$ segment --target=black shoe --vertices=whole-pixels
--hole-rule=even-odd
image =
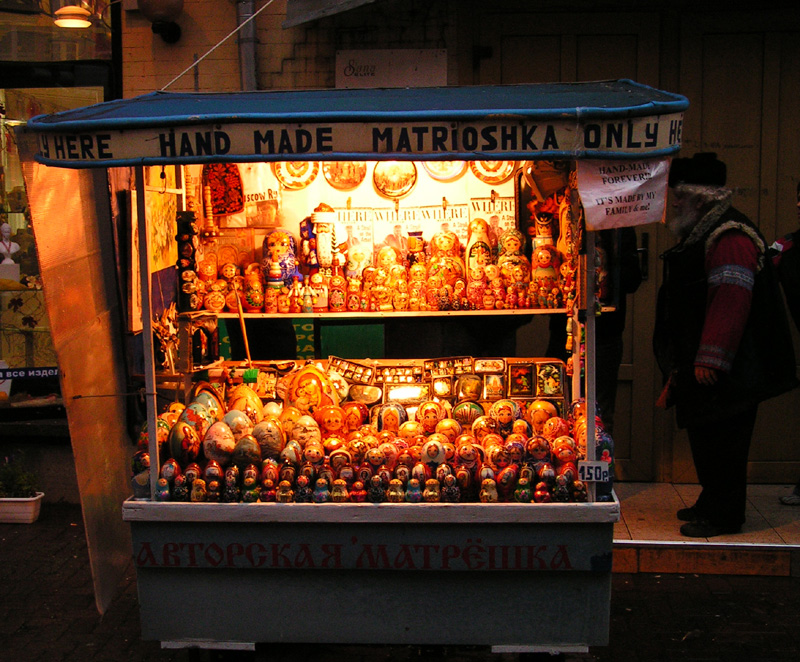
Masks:
[[[741,532],[741,526],[732,526],[724,527],[716,525],[704,519],[699,519],[694,521],[686,523],[680,527],[681,534],[688,537],[697,538],[709,538],[726,534],[733,534]]]
[[[681,521],[688,522],[693,522],[699,518],[699,514],[697,510],[696,506],[692,506],[685,508],[679,509],[676,514],[677,518]]]

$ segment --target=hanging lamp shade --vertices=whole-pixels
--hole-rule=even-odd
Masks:
[[[82,0],[53,0],[52,4],[53,10],[53,17],[55,25],[62,28],[84,29],[92,26],[91,18],[93,13],[92,8],[87,3]]]

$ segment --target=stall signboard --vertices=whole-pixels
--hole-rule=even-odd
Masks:
[[[356,89],[309,91],[278,91],[232,94],[155,93],[31,119],[27,127],[38,134],[37,161],[50,165],[79,168],[130,165],[153,165],[227,162],[376,159],[381,160],[467,159],[480,160],[495,157],[520,160],[545,159],[653,157],[675,153],[680,146],[686,98],[625,80],[587,83],[498,86]]]
[[[112,165],[135,159],[150,165],[207,162],[226,160],[248,161],[269,159],[300,160],[363,158],[367,155],[381,155],[400,160],[427,157],[450,158],[467,153],[482,157],[497,155],[522,159],[614,154],[632,156],[668,150],[678,144],[683,115],[679,113],[648,118],[617,120],[601,120],[585,123],[572,120],[529,122],[513,120],[482,122],[449,122],[306,124],[260,124],[252,123],[190,127],[185,129],[163,128],[39,134],[39,160],[50,165]]]
[[[668,181],[669,159],[664,158],[617,161],[592,160],[576,162],[582,203],[584,209],[587,229],[594,231],[660,222],[664,216]]]

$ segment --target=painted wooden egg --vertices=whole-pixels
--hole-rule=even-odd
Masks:
[[[210,426],[203,439],[203,453],[207,459],[216,461],[220,466],[224,467],[230,464],[232,454],[236,444],[236,439],[230,427],[223,421],[217,421]]]
[[[302,415],[295,423],[290,438],[297,442],[303,448],[309,443],[321,443],[322,436],[319,425],[313,417],[309,415]]]
[[[279,418],[283,426],[283,427],[288,439],[291,436],[292,430],[296,422],[303,414],[300,410],[292,406],[284,406],[279,416]]]
[[[253,427],[253,422],[245,413],[238,409],[228,410],[222,420],[228,425],[237,441],[245,434],[251,434]]]
[[[276,416],[270,416],[257,424],[252,431],[252,435],[258,443],[261,449],[262,458],[278,458],[285,445],[286,437],[281,421]]]
[[[290,439],[286,443],[280,454],[280,460],[282,464],[288,463],[296,466],[301,463],[303,454],[303,449],[297,441]]]
[[[215,421],[221,421],[225,413],[219,399],[207,392],[200,392],[195,397],[193,401],[204,405],[212,416]]]
[[[315,365],[308,364],[294,373],[294,377],[286,391],[283,405],[296,407],[305,414],[313,413],[318,408],[327,405],[339,404],[339,395],[327,374]]]
[[[227,403],[228,410],[236,409],[244,412],[251,420],[253,425],[261,421],[263,417],[262,411],[263,406],[260,398],[254,389],[246,384],[240,384],[233,388],[228,396]]]
[[[170,455],[178,461],[181,466],[185,466],[195,461],[199,457],[201,450],[201,438],[193,426],[183,421],[178,421],[172,428],[170,432],[169,441]]]
[[[283,410],[281,403],[274,401],[270,401],[265,404],[262,410],[263,417],[266,418],[269,416],[279,417]]]
[[[186,407],[181,413],[178,419],[178,423],[186,423],[192,426],[200,440],[204,437],[206,432],[210,426],[215,420],[207,408],[202,404],[198,402],[193,402]]]
[[[261,449],[256,439],[250,434],[246,434],[237,440],[233,451],[231,460],[242,472],[247,467],[252,464],[260,466],[261,462]]]

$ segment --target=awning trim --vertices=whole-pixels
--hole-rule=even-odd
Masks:
[[[155,93],[36,117],[29,121],[26,130],[39,134],[38,162],[67,167],[95,167],[124,165],[220,162],[371,159],[389,160],[466,159],[638,158],[675,153],[680,147],[683,113],[689,102],[683,97],[625,80],[600,82],[507,86],[252,92],[225,94]]]

